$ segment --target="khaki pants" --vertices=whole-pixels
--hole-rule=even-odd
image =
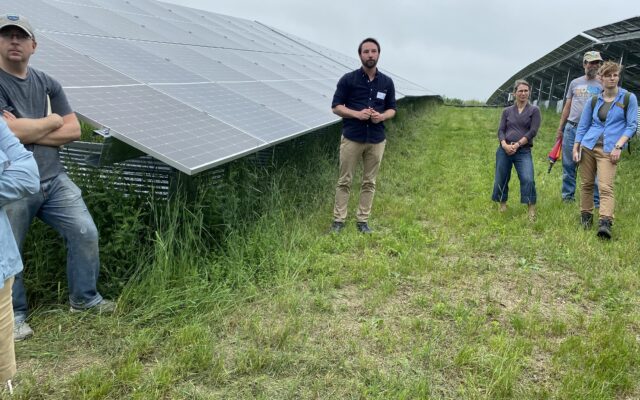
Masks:
[[[614,196],[614,182],[617,166],[610,161],[610,155],[604,152],[602,145],[597,145],[591,150],[581,146],[581,158],[579,168],[581,181],[580,186],[581,190],[580,199],[581,212],[587,212],[592,213],[594,208],[593,196],[595,180],[597,175],[600,197],[600,206],[599,211],[600,219],[604,218],[613,219],[615,203]]]
[[[371,211],[376,185],[376,178],[384,152],[386,141],[374,144],[370,143],[361,143],[352,141],[343,137],[341,138],[340,153],[340,174],[336,188],[334,215],[334,220],[340,222],[344,222],[347,216],[348,202],[355,168],[362,159],[363,165],[363,179],[360,193],[358,213],[356,217],[358,222],[367,222]]]
[[[0,291],[0,384],[4,384],[8,380],[12,379],[16,372],[16,365],[14,348],[13,331],[14,323],[11,290],[14,279],[12,276],[4,282],[4,286]]]

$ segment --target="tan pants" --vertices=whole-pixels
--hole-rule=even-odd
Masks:
[[[8,380],[12,379],[16,372],[16,365],[14,348],[13,331],[14,322],[13,315],[12,299],[11,290],[14,279],[13,276],[4,282],[4,286],[0,291],[0,384],[4,384]]]
[[[581,190],[580,199],[581,212],[587,212],[592,213],[594,208],[593,196],[595,180],[597,175],[600,197],[600,203],[599,214],[601,219],[604,218],[613,219],[615,203],[614,196],[614,182],[617,166],[610,161],[610,155],[604,152],[602,145],[597,145],[591,150],[581,146],[581,158],[579,168],[581,181],[580,186]]]
[[[363,177],[359,201],[359,206],[356,218],[358,222],[367,222],[371,211],[376,185],[376,178],[384,152],[386,141],[374,144],[370,143],[361,143],[352,141],[343,137],[341,138],[340,153],[340,174],[336,188],[334,212],[334,220],[340,222],[344,222],[347,216],[348,202],[355,168],[362,159],[363,165]]]

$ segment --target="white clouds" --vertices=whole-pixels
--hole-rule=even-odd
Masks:
[[[582,31],[640,15],[640,2],[615,2],[615,8],[600,1],[554,0],[522,1],[492,0],[451,0],[447,1],[419,0],[371,0],[367,2],[343,0],[306,1],[302,0],[278,0],[274,1],[246,0],[209,1],[205,0],[164,0],[169,2],[252,20],[256,20],[330,48],[355,57],[357,45],[362,38],[372,36],[380,40],[382,48],[380,66],[441,94],[451,97],[486,100],[496,88],[517,71],[565,42]]]

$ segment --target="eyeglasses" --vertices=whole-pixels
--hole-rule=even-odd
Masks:
[[[11,40],[15,39],[22,42],[23,41],[30,40],[31,38],[32,37],[25,32],[21,31],[3,31],[5,32],[0,32],[0,37],[5,40]]]

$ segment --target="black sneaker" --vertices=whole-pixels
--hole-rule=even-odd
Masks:
[[[603,239],[611,239],[612,235],[611,226],[611,220],[609,219],[600,219],[599,221],[599,225],[597,233],[597,236]]]
[[[333,233],[337,233],[341,232],[344,228],[345,226],[344,222],[334,221],[331,226],[329,230]]]
[[[371,234],[373,232],[369,227],[367,223],[368,222],[357,222],[357,230],[361,233],[367,234]]]
[[[582,212],[581,215],[580,222],[583,228],[586,230],[591,228],[593,223],[593,214],[588,212]]]

